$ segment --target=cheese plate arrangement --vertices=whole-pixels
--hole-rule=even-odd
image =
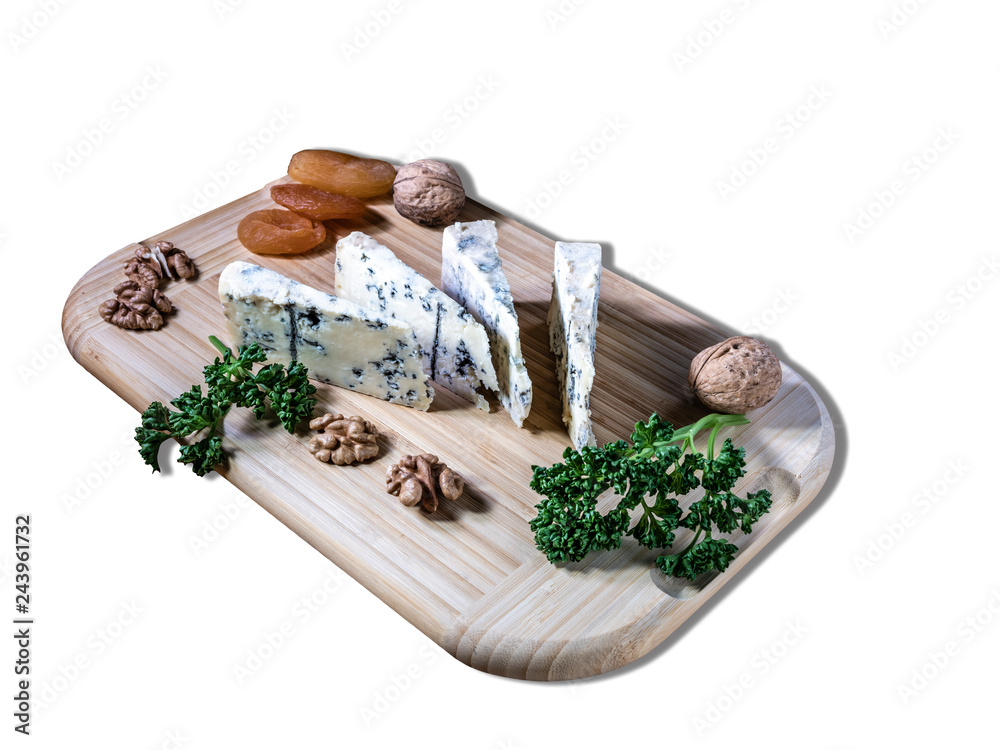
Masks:
[[[460,661],[492,674],[532,681],[591,677],[627,665],[654,649],[730,580],[817,496],[832,468],[835,430],[816,390],[758,340],[733,336],[603,267],[599,243],[555,241],[465,196],[458,174],[446,164],[428,160],[402,166],[315,149],[293,155],[288,175],[249,195],[113,253],[87,272],[68,296],[63,315],[63,332],[73,358],[138,411],[135,459],[153,467],[173,458],[200,474],[219,473]]]

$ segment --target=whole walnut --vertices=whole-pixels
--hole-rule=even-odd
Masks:
[[[407,164],[399,169],[393,185],[393,198],[395,207],[399,214],[423,226],[436,226],[451,223],[456,219],[465,202],[466,196],[460,177],[453,167],[440,161],[425,159]]]
[[[733,414],[742,414],[766,404],[775,396],[782,382],[781,366],[779,360],[766,343],[750,337],[736,336],[707,348],[698,354],[691,363],[688,379],[689,386],[705,405],[718,412]]]

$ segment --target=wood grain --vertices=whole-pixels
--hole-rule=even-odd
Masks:
[[[831,469],[835,436],[826,408],[808,382],[786,366],[781,391],[771,403],[753,413],[753,424],[729,433],[751,458],[739,491],[765,486],[774,494],[774,507],[749,537],[732,536],[740,551],[728,570],[691,583],[666,578],[651,565],[656,554],[627,540],[620,550],[594,555],[582,563],[553,566],[535,549],[529,525],[537,498],[528,487],[532,465],[557,462],[569,441],[561,422],[555,371],[546,331],[554,241],[471,200],[459,220],[493,219],[498,225],[500,251],[520,320],[523,350],[534,386],[534,402],[524,429],[518,429],[493,398],[489,415],[440,386],[430,412],[424,413],[321,384],[319,409],[366,416],[384,431],[381,456],[361,466],[339,467],[319,463],[306,451],[307,429],[293,436],[234,411],[226,420],[225,439],[232,458],[220,473],[459,660],[493,674],[532,680],[566,680],[601,674],[635,661],[665,639],[728,581],[817,495]],[[333,290],[334,241],[356,229],[369,233],[436,284],[440,278],[441,230],[421,227],[397,216],[388,197],[374,200],[365,221],[339,224],[319,250],[299,257],[253,256],[236,239],[236,224],[250,211],[273,206],[266,188],[143,241],[169,240],[188,252],[200,270],[195,280],[169,282],[162,288],[177,308],[165,327],[155,332],[124,331],[102,322],[96,309],[120,280],[127,247],[102,260],[77,283],[66,302],[63,319],[64,338],[77,361],[139,411],[154,400],[167,401],[201,380],[201,368],[216,355],[206,337],[227,331],[216,292],[219,273],[232,260],[248,260],[320,289]],[[687,367],[697,351],[728,336],[712,325],[605,269],[602,281],[592,412],[599,444],[625,435],[654,409],[677,425],[691,423],[707,412],[686,392]],[[435,452],[467,480],[466,494],[433,514],[406,507],[384,492],[386,469],[404,453]]]

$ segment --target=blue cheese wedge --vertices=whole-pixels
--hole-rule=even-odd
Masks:
[[[488,401],[478,391],[481,386],[498,391],[497,377],[490,356],[489,341],[485,330],[464,308],[395,256],[393,252],[363,232],[355,232],[337,242],[335,294],[379,313],[405,322],[412,327],[421,348],[424,370],[437,383],[472,402],[485,411],[489,411]]]
[[[237,346],[255,342],[265,350],[270,361],[285,363],[296,360],[307,367],[311,378],[423,411],[427,410],[435,394],[423,369],[420,348],[410,325],[299,283],[270,270],[244,262],[234,262],[225,268],[220,278],[219,291],[233,344]]]
[[[508,283],[503,271],[496,245],[498,237],[494,221],[485,220],[467,223],[457,223],[445,229],[443,234],[442,289],[451,297],[465,307],[486,330],[498,383],[499,399],[517,426],[521,427],[530,410],[532,399],[532,386],[521,351],[518,321]]]
[[[549,308],[548,321],[551,349],[557,360],[557,372],[562,398],[562,416],[574,447],[578,450],[587,445],[594,446],[596,442],[592,427],[589,403],[595,375],[594,357],[596,344],[597,311],[602,265],[601,245],[593,243],[570,243],[556,242],[552,300]]]

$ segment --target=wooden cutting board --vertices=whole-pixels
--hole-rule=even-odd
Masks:
[[[497,223],[501,256],[520,320],[523,350],[534,387],[533,407],[523,429],[518,429],[494,399],[489,415],[441,387],[429,412],[424,413],[331,386],[319,385],[319,410],[364,416],[382,430],[380,457],[363,465],[339,467],[318,462],[307,450],[308,429],[292,435],[233,409],[224,425],[230,464],[218,472],[463,663],[492,674],[532,680],[566,680],[601,674],[633,662],[663,641],[728,581],[816,496],[830,472],[835,435],[828,412],[809,383],[786,366],[780,392],[770,404],[752,413],[753,424],[727,432],[748,451],[748,474],[736,490],[771,489],[774,506],[749,536],[732,535],[740,553],[727,571],[692,583],[663,576],[652,564],[657,554],[626,539],[621,550],[597,554],[580,563],[553,566],[535,548],[529,525],[538,497],[528,488],[533,466],[557,463],[569,440],[561,422],[554,360],[548,348],[546,318],[551,290],[554,241],[478,203],[469,201],[459,220],[492,219]],[[122,248],[96,265],[74,287],[64,307],[63,332],[70,351],[82,366],[141,412],[152,400],[168,401],[202,380],[201,368],[217,355],[207,336],[228,337],[217,291],[218,274],[233,260],[248,260],[325,291],[333,289],[335,241],[356,229],[369,233],[434,283],[440,280],[441,229],[422,228],[398,216],[389,197],[374,200],[367,220],[340,224],[318,251],[294,257],[252,256],[236,239],[236,224],[251,210],[272,207],[268,187],[143,241],[170,240],[189,254],[200,271],[194,280],[169,282],[162,287],[177,309],[160,331],[129,332],[104,323],[96,310],[123,278],[121,266],[133,250]],[[694,354],[729,334],[605,269],[602,280],[592,412],[599,444],[626,436],[655,410],[679,427],[708,413],[686,390],[687,369]],[[385,492],[385,472],[402,454],[433,452],[467,480],[466,494],[432,514],[406,507]]]

